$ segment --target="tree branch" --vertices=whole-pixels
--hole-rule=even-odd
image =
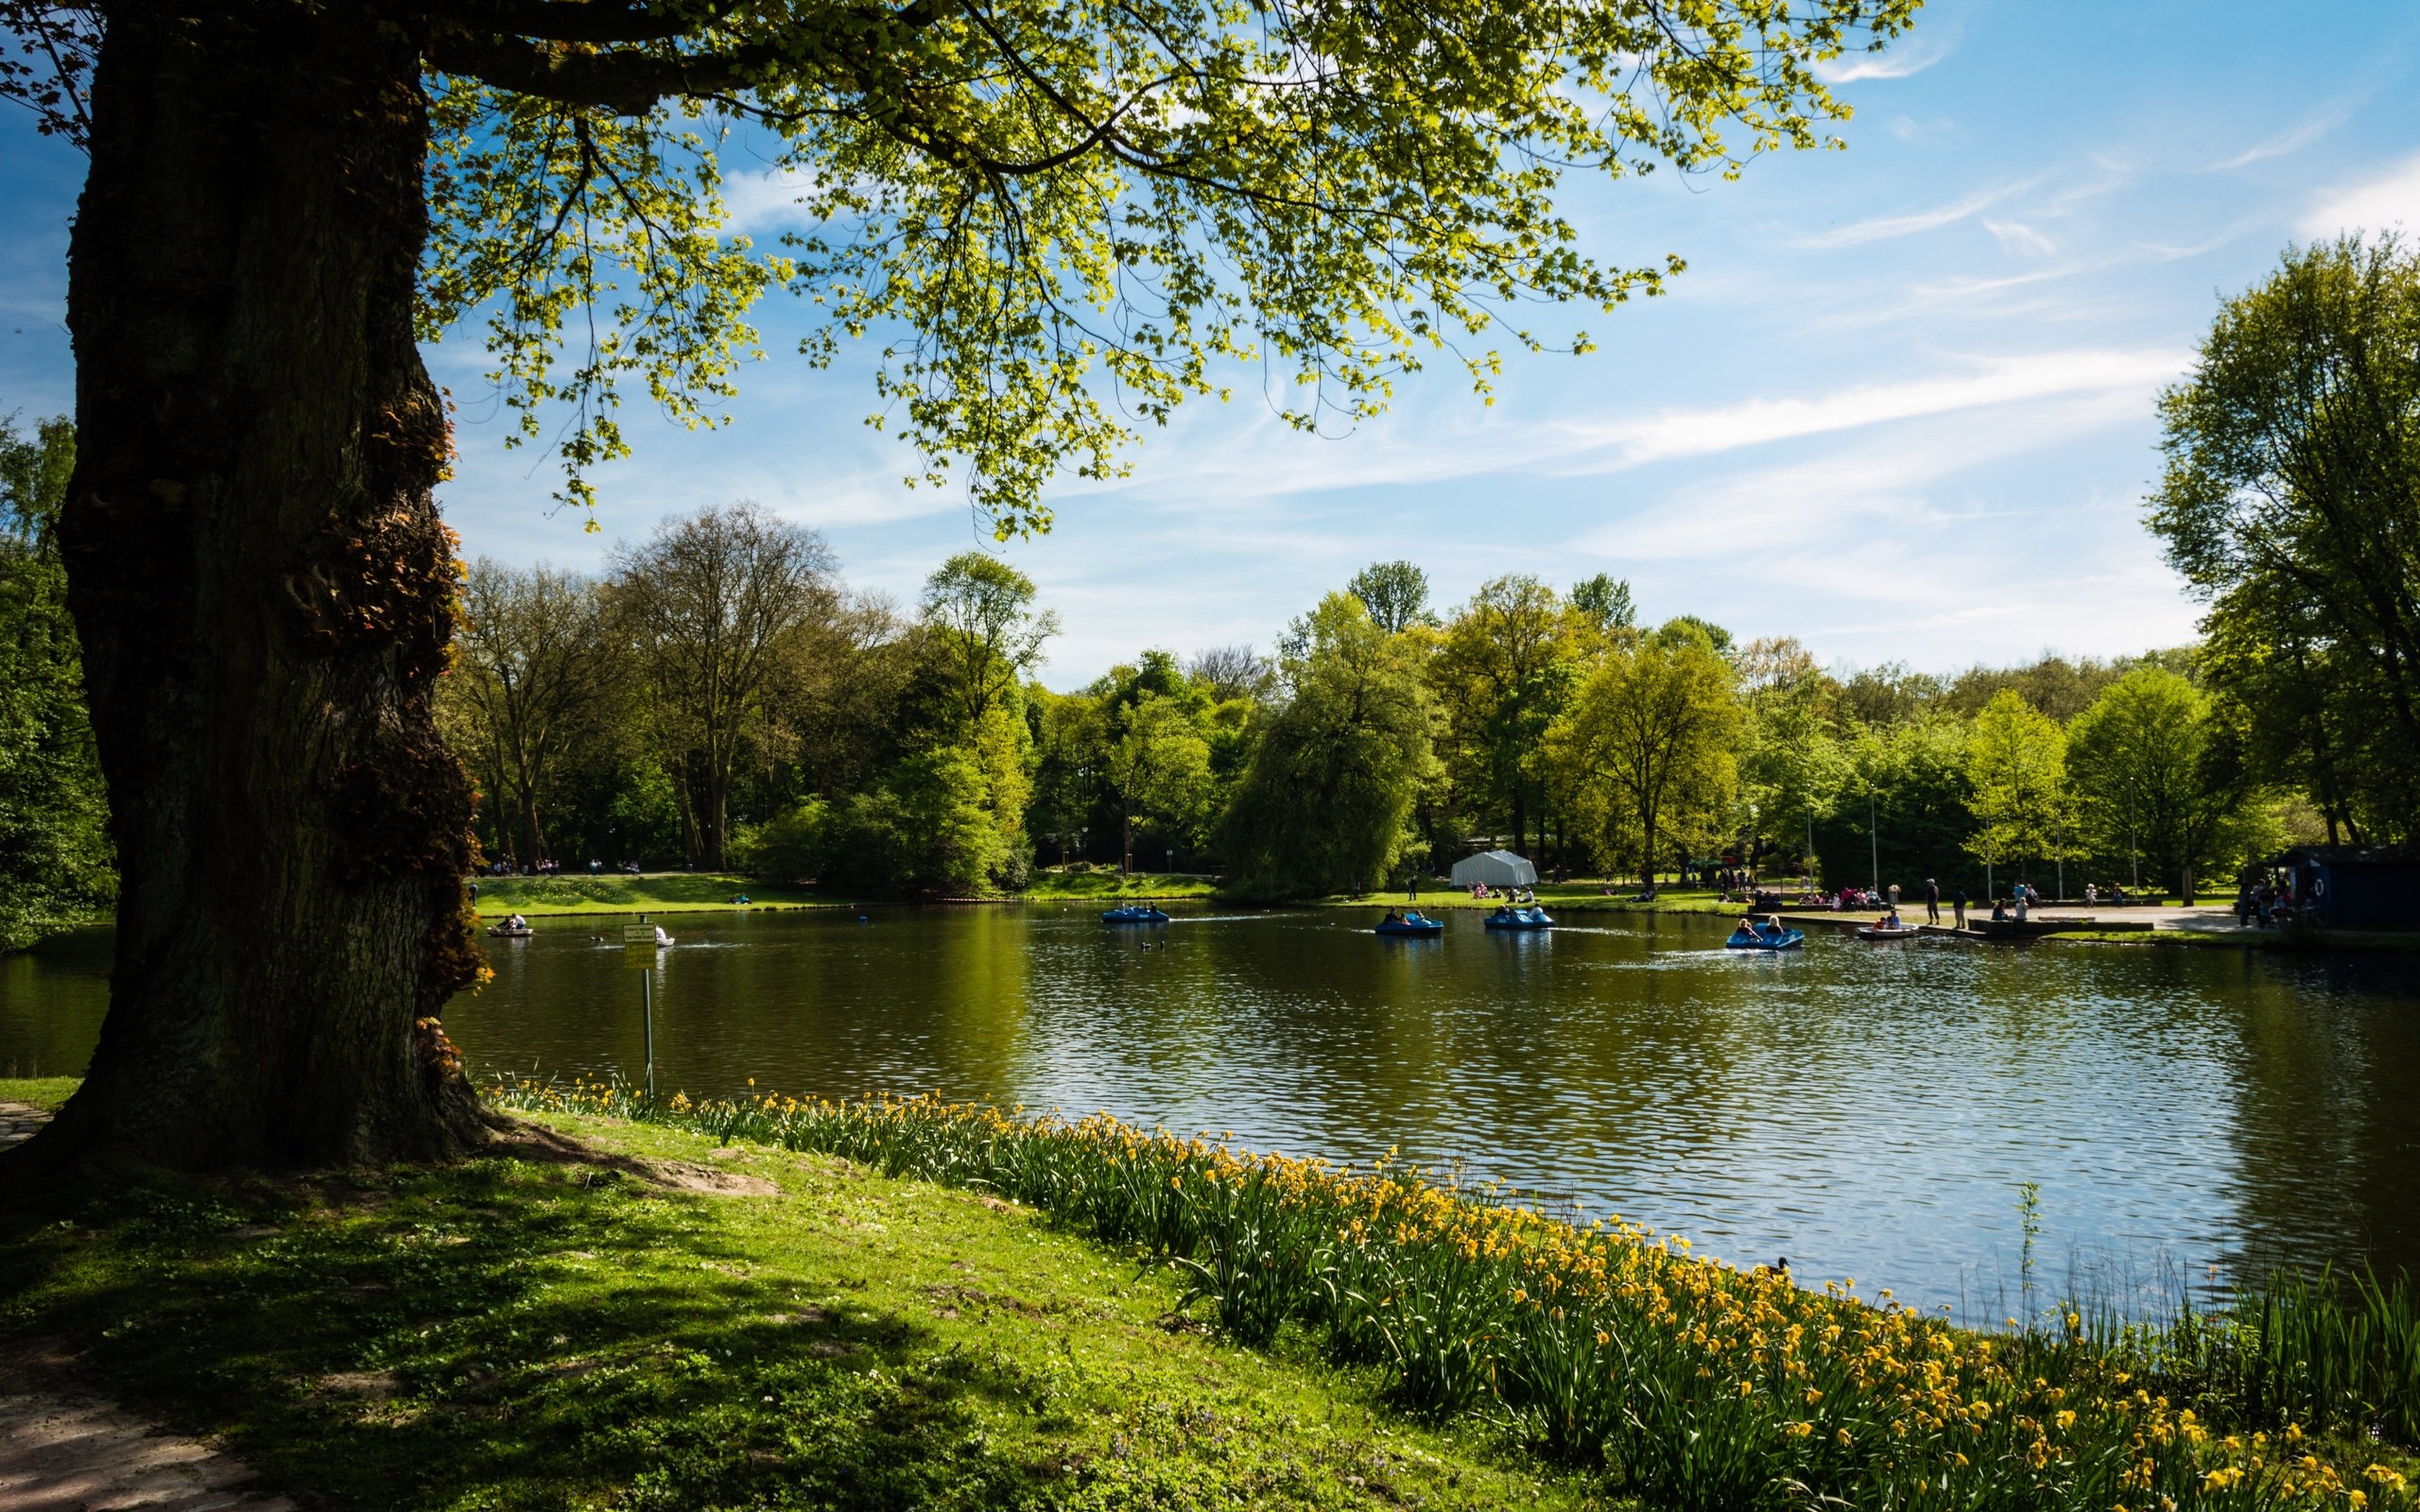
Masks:
[[[643,115],[666,95],[702,96],[747,87],[785,56],[784,49],[761,43],[721,53],[663,54],[625,51],[580,53],[561,51],[517,40],[445,26],[433,31],[425,50],[428,60],[438,68],[497,87],[574,107],[603,107],[625,115]]]

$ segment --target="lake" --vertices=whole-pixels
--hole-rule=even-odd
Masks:
[[[2016,1289],[2020,1183],[2037,1182],[2041,1283],[2148,1309],[2270,1262],[2420,1267],[2420,977],[2409,954],[2324,955],[2048,945],[1872,944],[1821,935],[1789,956],[1722,951],[1727,923],[1707,917],[1578,915],[1549,936],[1494,936],[1460,914],[1439,940],[1380,940],[1359,912],[1315,909],[1249,914],[1182,906],[1170,926],[1112,928],[1073,905],[981,907],[665,917],[681,942],[663,955],[654,1016],[660,1085],[703,1094],[769,1090],[836,1096],[918,1091],[1118,1117],[1267,1149],[1363,1162],[1387,1151],[1688,1236],[1701,1251],[1750,1263],[1787,1255],[1802,1280],[1842,1276],[1971,1317],[1999,1316]],[[540,919],[537,938],[492,942],[496,982],[448,1010],[448,1028],[479,1072],[635,1074],[642,1060],[638,975],[590,933],[618,934],[618,919]],[[105,1005],[108,932],[87,931],[0,963],[0,1069],[60,1074],[81,1069]]]

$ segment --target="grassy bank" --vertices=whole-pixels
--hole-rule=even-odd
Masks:
[[[472,878],[478,890],[476,908],[481,919],[497,919],[518,913],[532,917],[589,914],[683,913],[731,910],[735,896],[747,895],[754,906],[796,907],[846,905],[846,900],[821,897],[804,889],[769,885],[735,873],[681,873],[590,876],[584,873],[544,877]]]
[[[53,1110],[63,1103],[78,1084],[79,1077],[38,1077],[30,1078],[0,1077],[0,1102],[13,1102]]]
[[[1205,1508],[1588,1507],[1608,1505],[1596,1480],[1541,1467],[1500,1433],[1477,1425],[1421,1426],[1385,1409],[1376,1373],[1339,1369],[1304,1352],[1243,1350],[1171,1315],[1184,1287],[989,1195],[887,1176],[822,1154],[734,1149],[683,1130],[557,1114],[543,1120],[648,1167],[487,1160],[447,1169],[350,1173],[297,1182],[151,1180],[83,1192],[54,1210],[0,1216],[0,1332],[68,1341],[95,1383],[188,1430],[216,1435],[275,1485],[340,1508]],[[757,1187],[763,1195],[687,1189]]]
[[[763,881],[736,873],[681,873],[636,876],[571,874],[541,878],[475,878],[478,916],[489,920],[519,913],[531,917],[617,914],[723,912],[740,907],[731,900],[745,894],[755,907],[861,907],[862,901]],[[1124,878],[1113,869],[1075,873],[1046,869],[1034,873],[1029,889],[1023,893],[972,901],[1045,902],[1091,900],[1208,898],[1216,893],[1212,879],[1196,875],[1138,873]]]
[[[1738,915],[1740,904],[1721,902],[1719,893],[1708,889],[1666,887],[1652,900],[1639,900],[1635,884],[1591,882],[1539,885],[1536,897],[1552,913],[1669,913]],[[1477,900],[1461,889],[1423,885],[1415,901],[1407,891],[1391,889],[1319,900],[1324,907],[1380,908],[1414,905],[1428,913],[1461,910],[1493,911],[1505,901],[1498,896]]]
[[[2066,931],[2042,937],[2061,943],[2124,945],[2212,950],[2311,952],[2420,950],[2420,932],[2326,930],[2242,930],[2216,931],[2185,927],[2146,931]]]
[[[2412,1509],[2409,1455],[2361,1440],[2411,1441],[2420,1370],[2420,1313],[2409,1287],[2349,1309],[2332,1293],[2273,1291],[2250,1315],[2146,1333],[2068,1318],[2021,1337],[1974,1335],[1907,1311],[1707,1263],[1627,1228],[1575,1229],[1482,1194],[1215,1149],[1093,1120],[1075,1125],[934,1104],[631,1104],[614,1089],[520,1089],[506,1098],[606,1153],[606,1161],[515,1159],[278,1182],[147,1180],[100,1186],[0,1221],[0,1334],[67,1340],[101,1385],[228,1447],[317,1505],[409,1508],[1000,1507],[1069,1508],[1638,1506],[1751,1512],[1836,1503],[1876,1508]],[[2386,1360],[2391,1336],[2413,1344],[2397,1375],[2328,1363]]]
[[[1302,1349],[1377,1372],[1396,1404],[1431,1418],[1510,1422],[1551,1459],[1594,1468],[1650,1504],[1741,1512],[1806,1506],[2262,1509],[2305,1506],[2411,1508],[2407,1459],[2365,1442],[2371,1433],[2407,1448],[2420,1437],[2420,1305],[2408,1283],[2353,1302],[2307,1287],[2277,1311],[2146,1331],[2068,1314],[2013,1335],[1979,1335],[1903,1308],[1691,1259],[1684,1246],[1616,1225],[1577,1228],[1484,1194],[1465,1194],[1385,1170],[1364,1176],[1138,1132],[1105,1119],[1021,1121],[984,1108],[916,1102],[636,1104],[620,1088],[521,1088],[506,1100],[538,1108],[605,1108],[737,1140],[841,1155],[893,1175],[920,1175],[1030,1202],[1074,1230],[1188,1277],[1187,1298],[1238,1342]]]
[[[1197,874],[1140,872],[1122,877],[1115,868],[1074,872],[1062,869],[1035,870],[1026,892],[1012,896],[1019,901],[1045,902],[1133,899],[1138,900],[1172,900],[1214,897],[1218,889],[1213,878]]]

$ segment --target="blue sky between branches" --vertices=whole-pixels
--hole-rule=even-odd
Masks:
[[[2288,243],[2420,220],[2420,4],[2400,0],[2309,7],[2166,0],[1934,0],[1904,44],[1831,70],[1857,116],[1841,129],[1848,150],[1766,157],[1735,184],[1660,174],[1572,192],[1586,249],[1625,266],[1680,253],[1690,266],[1664,298],[1537,326],[1590,331],[1596,354],[1510,358],[1495,405],[1484,408],[1450,362],[1403,385],[1395,412],[1340,439],[1291,434],[1242,373],[1232,404],[1196,403],[1145,438],[1129,479],[1056,488],[1054,533],[997,548],[960,493],[904,489],[908,448],[870,430],[872,343],[820,374],[788,356],[804,321],[778,297],[758,309],[771,360],[748,371],[728,429],[688,434],[640,412],[625,417],[640,455],[600,474],[602,536],[549,507],[550,471],[503,445],[508,423],[483,393],[475,339],[431,348],[430,367],[460,402],[461,465],[442,500],[470,554],[594,569],[607,545],[672,511],[749,497],[827,532],[852,582],[910,603],[922,576],[952,551],[996,548],[1035,578],[1066,625],[1044,678],[1072,687],[1147,645],[1270,644],[1284,622],[1373,558],[1418,560],[1447,605],[1499,572],[1534,572],[1559,586],[1601,570],[1629,577],[1645,616],[1697,612],[1749,636],[1795,633],[1825,662],[1947,669],[2056,650],[2106,656],[2189,639],[2197,612],[2139,523],[2142,495],[2157,474],[2155,393],[2185,371],[2221,298],[2258,279]],[[0,409],[29,417],[68,408],[72,362],[62,322],[65,236],[82,161],[15,117],[0,121]],[[758,162],[726,158],[735,218],[761,238],[794,225],[789,192]]]

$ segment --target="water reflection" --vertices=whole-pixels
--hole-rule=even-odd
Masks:
[[[1909,1297],[1998,1309],[2019,1242],[2017,1183],[2040,1182],[2046,1285],[2076,1273],[2107,1293],[2137,1292],[2272,1258],[2413,1265],[2420,1252],[2420,1114],[2407,1091],[2420,1041],[2409,960],[2061,948],[1990,950],[1816,938],[1796,957],[1723,952],[1721,922],[1661,917],[1577,924],[1549,936],[1492,936],[1459,917],[1442,940],[1379,940],[1336,913],[1184,914],[1165,929],[1105,929],[1087,908],[971,908],[683,919],[656,997],[659,1081],[703,1093],[759,1088],[828,1094],[927,1091],[1222,1133],[1253,1146],[1365,1161],[1389,1147],[1691,1235],[1703,1249],[1751,1262],[1788,1253],[1801,1275],[1848,1275]],[[497,944],[495,985],[447,1015],[475,1066],[555,1074],[636,1068],[641,1056],[637,977],[582,924],[543,924],[539,938]],[[105,937],[0,961],[0,1063],[71,1071],[88,1051],[102,1005]]]

